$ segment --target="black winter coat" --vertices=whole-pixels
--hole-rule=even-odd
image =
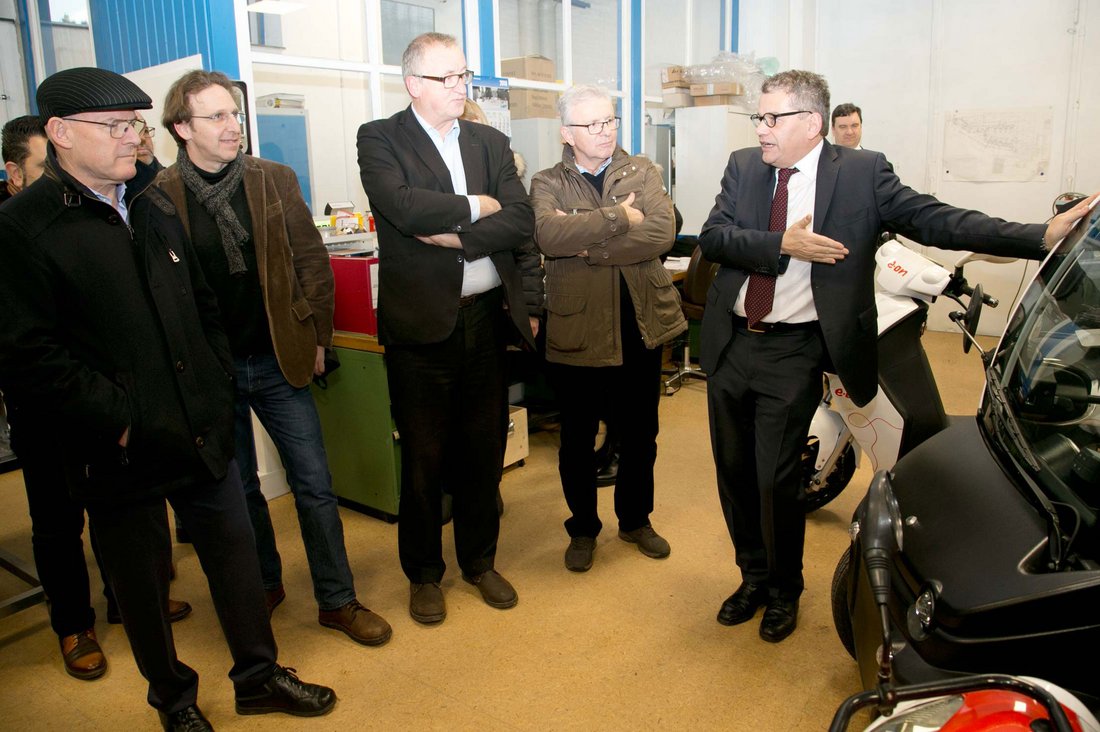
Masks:
[[[0,386],[10,407],[14,435],[23,429],[40,436],[48,430],[69,475],[71,492],[80,500],[134,500],[224,478],[233,453],[233,373],[231,356],[212,292],[208,288],[173,205],[161,191],[150,185],[153,171],[139,163],[138,176],[127,184],[130,224],[59,167],[51,152],[46,176],[0,207]],[[127,427],[130,435],[125,449],[118,444]]]

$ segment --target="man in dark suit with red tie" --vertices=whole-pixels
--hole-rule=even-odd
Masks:
[[[796,628],[799,597],[803,591],[802,564],[805,522],[800,500],[800,458],[814,410],[821,397],[823,368],[837,372],[856,404],[867,404],[877,393],[877,315],[873,291],[874,255],[880,231],[887,229],[932,246],[1038,259],[1087,211],[1087,202],[1043,225],[1016,224],[949,206],[903,185],[881,153],[837,147],[826,141],[830,104],[826,79],[811,72],[791,70],[765,80],[754,121],[760,145],[731,154],[714,207],[699,235],[704,257],[721,265],[708,297],[702,328],[701,365],[707,373],[711,436],[721,502],[743,583],[721,606],[717,621],[728,626],[748,622],[762,605],[766,608],[759,631],[765,641],[780,642]]]
[[[440,584],[445,570],[441,544],[441,488],[445,483],[452,493],[456,552],[464,580],[476,586],[487,604],[504,610],[517,604],[517,592],[494,568],[499,526],[496,498],[501,472],[506,411],[505,346],[521,337],[534,345],[514,252],[533,235],[534,218],[506,136],[491,127],[461,120],[470,74],[460,44],[451,36],[428,32],[414,39],[404,53],[401,68],[412,105],[389,118],[364,124],[357,135],[361,179],[377,223],[380,246],[379,335],[385,354],[393,416],[402,440],[402,469],[399,514],[399,551],[402,567],[410,581],[410,615],[420,623],[439,623],[447,612]]]

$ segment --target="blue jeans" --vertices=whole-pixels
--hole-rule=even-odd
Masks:
[[[235,409],[236,457],[256,541],[264,587],[269,591],[282,585],[282,568],[267,503],[260,489],[250,407],[272,439],[286,469],[287,481],[294,496],[303,542],[318,605],[321,610],[332,610],[343,606],[355,599],[354,583],[347,556],[336,496],[333,491],[318,415],[309,387],[295,388],[286,381],[273,354],[236,359],[237,393]]]

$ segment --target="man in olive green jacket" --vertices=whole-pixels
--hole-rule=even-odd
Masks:
[[[621,540],[636,544],[643,554],[657,559],[669,556],[670,546],[651,526],[662,345],[688,329],[677,292],[659,257],[671,248],[674,237],[674,208],[662,185],[661,176],[649,160],[629,155],[617,147],[618,122],[610,95],[600,87],[581,85],[567,90],[559,103],[564,146],[562,163],[535,175],[530,194],[536,217],[536,242],[546,257],[546,355],[561,414],[561,443],[559,467],[565,498],[572,514],[564,523],[571,540],[565,555],[566,568],[580,572],[590,569],[601,524],[597,510],[594,444],[600,415],[609,413],[621,430],[620,461],[614,499]]]

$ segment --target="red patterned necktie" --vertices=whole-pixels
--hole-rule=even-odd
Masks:
[[[748,327],[752,328],[772,311],[776,280],[776,277],[769,274],[751,273],[744,303]],[[769,224],[769,231],[785,231],[787,227],[788,193],[788,179],[798,170],[795,168],[778,169],[778,180],[772,203]]]

